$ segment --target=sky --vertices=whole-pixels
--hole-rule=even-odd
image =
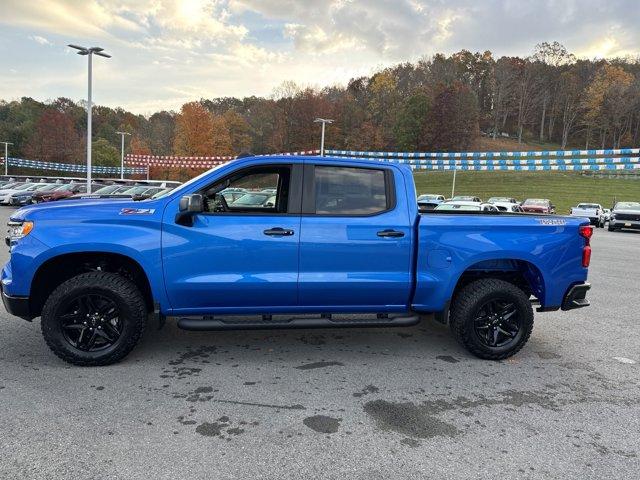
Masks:
[[[268,96],[284,81],[291,80],[302,86],[321,87],[347,83],[350,78],[368,75],[385,66],[429,56],[439,52],[449,54],[463,49],[494,52],[494,56],[509,55],[529,56],[538,42],[558,40],[579,57],[595,58],[640,55],[640,0],[173,0],[0,0],[0,99],[13,100],[27,95],[42,101],[62,96],[77,100],[86,99],[87,61],[65,45],[102,46],[112,59],[94,57],[94,102],[147,115],[159,110],[177,110],[187,101],[225,96]]]

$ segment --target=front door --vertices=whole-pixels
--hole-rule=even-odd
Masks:
[[[391,167],[371,168],[358,168],[329,165],[306,165],[304,175],[304,193],[301,226],[299,292],[300,305],[308,310],[323,312],[340,311],[369,312],[400,311],[408,308],[412,284],[411,272],[413,228],[404,188],[400,189],[397,185],[404,185],[403,177]]]
[[[300,194],[291,191],[295,176],[302,176],[301,166],[286,164],[251,167],[235,172],[200,191],[204,196],[206,212],[195,216],[191,226],[177,224],[169,215],[165,219],[163,234],[163,262],[167,292],[174,314],[238,313],[259,313],[297,305],[297,287],[300,222],[299,210]]]

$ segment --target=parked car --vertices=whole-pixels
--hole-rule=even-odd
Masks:
[[[500,211],[515,213],[523,213],[524,211],[522,207],[518,203],[506,202],[502,202],[496,201],[494,202],[489,202],[492,204]]]
[[[63,360],[80,365],[107,365],[123,359],[139,341],[152,312],[161,325],[166,317],[177,317],[178,327],[189,330],[208,330],[366,326],[387,327],[417,324],[421,314],[434,313],[437,320],[449,325],[457,340],[476,356],[493,360],[506,358],[518,352],[529,339],[533,326],[532,296],[541,311],[585,307],[592,228],[584,218],[490,215],[477,211],[457,212],[442,210],[419,216],[411,168],[405,165],[339,158],[275,156],[242,158],[217,167],[155,200],[84,200],[26,206],[12,213],[9,226],[10,260],[2,271],[2,297],[8,312],[26,319],[42,316],[41,329],[49,347]],[[273,208],[221,204],[223,211],[211,211],[222,188],[238,183],[260,187],[266,173],[279,178]],[[374,318],[339,320],[331,315],[342,313],[377,313]],[[273,314],[315,314],[316,316],[279,320]],[[241,319],[217,316],[240,314]]]
[[[86,183],[71,183],[69,184],[64,184],[50,191],[44,192],[35,192],[32,197],[32,203],[38,203],[56,201],[69,198],[74,195],[80,193],[86,193]],[[96,184],[92,186],[92,190],[96,190],[104,185]]]
[[[276,196],[275,194],[267,193],[247,193],[237,199],[230,204],[233,208],[244,207],[275,207]]]
[[[521,202],[518,202],[515,198],[509,197],[492,197],[486,202],[494,204],[499,203],[505,203],[518,204]]]
[[[461,195],[457,195],[459,196],[455,196],[450,199],[452,201],[466,201],[482,203],[482,201],[479,197],[475,196]]]
[[[47,192],[59,187],[59,184],[49,183],[37,183],[39,184],[34,184],[27,188],[13,193],[4,197],[1,202],[4,205],[10,205],[15,206],[24,205],[32,203],[32,198],[35,193],[40,192]]]
[[[604,210],[600,204],[590,203],[579,203],[576,207],[572,207],[570,211],[570,215],[578,217],[587,218],[590,220],[591,224],[599,228],[604,228],[605,224],[605,215]]]
[[[549,214],[555,214],[555,205],[553,205],[549,199],[537,199],[533,198],[524,200],[521,205],[524,211],[528,213]]]
[[[445,197],[443,195],[435,194],[422,194],[417,197],[417,201],[420,212],[421,211],[433,210],[436,206],[445,201]]]
[[[612,210],[608,227],[609,232],[621,229],[640,229],[640,202],[617,202]]]
[[[440,204],[433,210],[437,212],[446,211],[464,211],[468,212],[472,211],[481,212],[499,212],[498,208],[492,204],[486,203],[480,203],[472,201],[448,201]]]
[[[8,195],[10,195],[16,192],[24,190],[35,184],[32,182],[15,182],[17,183],[9,184],[1,189],[0,190],[0,199],[4,198]]]

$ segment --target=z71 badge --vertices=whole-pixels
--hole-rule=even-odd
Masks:
[[[539,223],[543,225],[566,225],[566,221],[564,219],[552,218],[541,218],[537,220],[540,222]]]
[[[122,208],[119,214],[122,215],[150,215],[154,213],[156,209],[150,209],[128,208]]]

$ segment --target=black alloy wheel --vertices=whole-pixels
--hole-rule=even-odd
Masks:
[[[507,300],[496,299],[492,299],[480,307],[477,312],[474,322],[474,330],[480,341],[485,345],[493,348],[506,346],[517,338],[521,328],[521,323],[519,314],[515,304]]]
[[[120,318],[120,311],[115,301],[101,294],[85,293],[70,299],[58,310],[57,317],[61,323],[64,338],[73,347],[86,352],[93,352],[108,348],[116,343],[122,334],[122,322]]]

